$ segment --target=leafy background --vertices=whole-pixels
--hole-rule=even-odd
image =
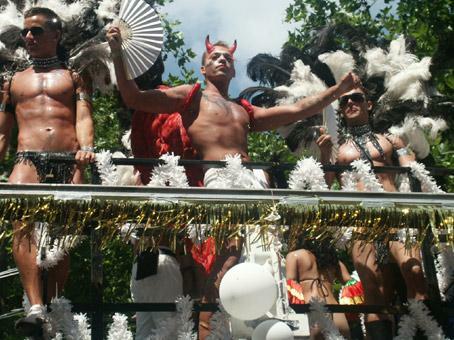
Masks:
[[[434,76],[434,82],[440,92],[454,99],[454,80],[453,61],[454,49],[453,22],[454,18],[452,0],[405,0],[397,1],[385,0],[385,5],[374,17],[369,10],[375,1],[357,0],[294,0],[287,9],[285,20],[296,24],[294,30],[289,33],[287,44],[302,48],[311,39],[316,29],[330,22],[348,23],[366,30],[371,36],[391,39],[400,34],[411,36],[415,41],[417,56],[435,55],[440,66]],[[117,92],[111,95],[96,95],[94,101],[94,119],[96,131],[96,146],[101,149],[117,150],[122,148],[120,140],[123,132],[129,128],[131,112],[122,106]],[[133,260],[132,248],[121,241],[115,241],[104,252],[104,279],[105,287],[103,299],[107,302],[130,302],[129,287],[130,268]],[[184,38],[178,30],[178,22],[165,19],[166,41],[163,59],[172,54],[181,68],[180,74],[171,74],[166,81],[171,86],[195,81],[194,71],[186,67],[188,62],[196,57],[195,53],[184,44]],[[75,302],[88,302],[90,295],[90,246],[85,242],[72,253],[71,273],[64,295]],[[250,156],[257,161],[271,161],[294,162],[295,158],[288,150],[283,140],[274,132],[252,133],[249,137]],[[453,133],[453,117],[448,117],[449,128],[436,142],[432,149],[435,165],[454,168]],[[0,280],[0,315],[21,306],[22,290],[18,276]],[[10,243],[4,240],[0,247],[0,270],[15,267],[11,255]],[[14,318],[0,320],[0,340],[20,339],[14,333]],[[14,135],[9,153],[0,167],[1,180],[6,180],[14,161],[15,140]],[[454,186],[452,175],[444,184],[444,189],[452,193]],[[163,5],[170,0],[158,0],[157,5]]]

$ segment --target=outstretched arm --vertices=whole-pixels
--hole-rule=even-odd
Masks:
[[[113,62],[114,64],[118,87],[125,105],[133,109],[156,113],[169,112],[182,112],[184,105],[185,99],[192,87],[188,85],[179,86],[165,91],[155,90],[141,91],[133,79],[127,79],[126,72],[121,53],[121,44],[122,40],[119,28],[112,25],[108,30],[106,36],[108,42],[111,49]]]
[[[255,131],[262,131],[274,129],[278,127],[292,123],[302,119],[310,117],[319,113],[327,106],[340,97],[344,93],[360,86],[360,81],[357,75],[349,73],[343,77],[339,83],[318,94],[304,98],[291,105],[276,106],[269,108],[254,108],[254,121],[251,128]]]
[[[10,104],[9,93],[9,83],[10,82],[6,81],[1,92],[0,105],[0,160],[3,160],[6,154],[9,144],[10,137],[12,129],[14,125],[14,116],[12,112],[8,112],[9,102]]]

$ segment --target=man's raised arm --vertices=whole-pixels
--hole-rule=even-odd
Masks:
[[[121,44],[122,40],[119,28],[115,26],[111,26],[108,30],[106,36],[108,42],[111,49],[113,62],[114,64],[118,87],[125,105],[133,109],[156,113],[167,112],[182,112],[186,98],[193,86],[187,85],[183,85],[163,91],[159,90],[155,90],[141,91],[138,87],[134,80],[128,80],[121,53]]]
[[[291,105],[285,105],[268,108],[254,108],[254,121],[252,125],[252,130],[259,131],[271,130],[281,126],[289,124],[305,118],[310,117],[319,113],[327,106],[340,97],[344,93],[360,86],[361,82],[358,76],[350,72],[343,77],[339,83],[318,94],[304,98]]]

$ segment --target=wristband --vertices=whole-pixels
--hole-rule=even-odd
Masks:
[[[93,152],[95,151],[94,148],[95,147],[89,146],[82,146],[80,149],[80,151],[89,152]]]

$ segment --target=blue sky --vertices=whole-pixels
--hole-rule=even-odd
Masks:
[[[200,60],[204,47],[204,39],[209,33],[212,41],[223,40],[227,42],[233,42],[236,38],[238,42],[238,48],[235,54],[236,62],[236,78],[231,82],[230,95],[235,96],[243,89],[254,84],[246,75],[246,66],[249,60],[258,53],[270,53],[274,55],[279,55],[282,45],[287,40],[288,32],[293,26],[284,22],[285,10],[292,1],[287,0],[175,0],[160,9],[161,12],[167,13],[170,19],[176,19],[181,22],[180,29],[184,36],[186,45],[192,48],[197,55],[193,63],[189,66],[195,69],[199,78],[203,79],[199,72]],[[166,63],[166,73],[178,74],[178,68],[174,60],[169,59]],[[383,0],[376,0],[372,9],[372,14],[383,7]]]
[[[212,41],[222,40],[230,43],[237,39],[238,43],[238,48],[235,56],[236,78],[232,81],[230,95],[235,97],[242,89],[254,84],[246,75],[246,64],[256,53],[265,52],[278,55],[282,45],[287,40],[288,30],[292,27],[284,22],[285,10],[291,0],[231,0],[227,1],[213,0],[176,0],[160,9],[163,12],[167,12],[169,17],[181,21],[180,29],[184,35],[186,45],[191,47],[198,55],[191,65],[197,72],[198,76],[203,79],[199,72],[200,60],[204,47],[204,39],[209,33]],[[178,69],[174,61],[170,60],[166,62],[166,72],[177,73]]]

